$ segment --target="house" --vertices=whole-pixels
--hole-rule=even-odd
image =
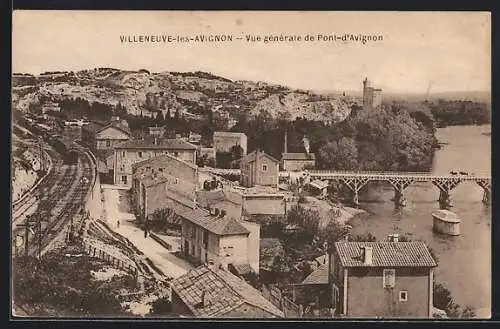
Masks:
[[[209,211],[202,209],[195,209],[177,214],[182,218],[181,249],[184,257],[193,263],[200,263],[213,262],[227,268],[228,264],[239,265],[249,265],[257,275],[259,272],[259,251],[260,225],[253,223],[245,222],[230,216],[226,215],[224,211],[217,208],[213,208]]]
[[[308,183],[308,187],[311,192],[315,195],[321,197],[326,197],[327,193],[328,183],[328,181],[315,180],[313,181]]]
[[[284,313],[263,296],[259,291],[251,286],[246,282],[226,270],[214,265],[205,264],[195,269],[176,279],[171,282],[172,294],[172,309],[173,313],[183,316],[209,318],[284,318]]]
[[[97,148],[96,136],[98,131],[102,130],[106,125],[107,124],[96,121],[88,121],[90,122],[86,125],[82,126],[81,131],[81,136],[82,142],[90,148],[95,152],[96,152]]]
[[[184,210],[186,206],[193,210],[196,196],[195,192],[198,186],[198,170],[197,166],[179,159],[171,155],[163,155],[151,158],[132,165],[132,192],[136,209],[142,218],[147,218],[157,210],[163,208],[177,209]]]
[[[168,175],[160,176],[152,175],[141,179],[135,180],[134,187],[135,206],[140,219],[145,220],[151,220],[156,211],[161,210],[169,210],[171,215],[167,220],[170,224],[180,227],[181,223],[181,219],[177,214],[195,209],[196,205],[195,203],[194,186],[180,181],[176,177]]]
[[[314,153],[309,153],[306,152],[302,153],[283,153],[282,156],[281,164],[284,171],[302,171],[308,169],[315,169],[315,164],[316,158]]]
[[[131,134],[127,121],[124,120],[120,121],[114,121],[96,131],[95,138],[96,151],[105,150],[112,150],[116,146],[126,141],[130,140]]]
[[[213,139],[213,146],[217,152],[230,152],[232,147],[236,145],[240,146],[243,150],[243,155],[247,155],[247,137],[244,133],[232,132],[214,132]]]
[[[152,137],[138,140],[130,140],[116,146],[114,154],[115,158],[114,165],[114,184],[131,187],[132,181],[132,165],[145,160],[162,155],[169,154],[174,156],[186,162],[196,164],[196,146],[185,141],[177,139],[161,139]]]
[[[256,185],[269,186],[278,187],[279,164],[278,160],[258,149],[257,149],[252,152],[241,159],[240,164],[241,175],[240,182],[241,185],[247,187],[252,187]]]
[[[243,196],[240,192],[229,189],[224,188],[210,191],[206,191],[202,190],[196,192],[196,201],[199,206],[206,209],[213,207],[225,210],[227,215],[231,217],[237,218],[241,218],[242,214],[243,206]]]
[[[433,270],[437,265],[426,246],[423,242],[399,242],[395,236],[392,241],[376,242],[336,242],[330,255],[329,266],[329,279],[332,291],[332,307],[336,309],[336,313],[347,317],[362,318],[428,318],[432,317],[433,299]]]
[[[304,305],[313,305],[313,309],[323,309],[328,308],[331,304],[331,290],[329,287],[329,282],[328,278],[329,270],[328,264],[321,264],[310,274],[303,280],[301,285],[296,285],[293,287],[294,291],[295,301]]]
[[[251,188],[246,188],[243,192],[243,212],[247,214],[254,215],[260,214],[265,215],[284,215],[286,208],[285,194],[279,191],[277,188],[269,186],[255,186]]]
[[[61,109],[58,103],[52,102],[47,102],[42,105],[42,114],[46,114],[52,111],[53,112],[60,112],[61,110]]]
[[[148,128],[149,130],[149,134],[152,136],[156,136],[154,137],[160,138],[164,137],[165,131],[166,130],[165,126],[153,126]]]
[[[188,142],[192,143],[193,144],[198,145],[200,142],[202,137],[201,135],[196,133],[190,132],[188,136]]]

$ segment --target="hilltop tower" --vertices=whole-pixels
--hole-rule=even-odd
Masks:
[[[380,107],[382,102],[382,89],[373,88],[370,81],[366,78],[363,81],[363,109],[375,109]]]

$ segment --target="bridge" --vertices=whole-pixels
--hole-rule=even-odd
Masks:
[[[429,173],[415,172],[375,172],[341,171],[311,170],[303,174],[310,179],[315,179],[341,182],[344,185],[352,192],[352,202],[358,206],[359,202],[358,192],[369,182],[385,182],[391,184],[395,191],[395,196],[394,200],[397,206],[403,206],[407,203],[404,194],[405,189],[410,185],[416,182],[430,182],[439,189],[440,193],[439,201],[441,208],[447,208],[451,206],[451,191],[462,182],[469,181],[474,182],[484,189],[483,198],[483,202],[488,205],[491,201],[491,177],[484,175],[465,174],[447,175],[438,175]],[[282,172],[279,176],[287,177],[286,172]]]
[[[292,176],[301,177],[311,180],[315,179],[340,182],[348,188],[352,193],[352,200],[355,205],[359,205],[359,191],[366,185],[371,182],[383,182],[388,183],[394,188],[395,192],[394,202],[399,206],[403,206],[407,203],[404,194],[405,189],[412,184],[418,182],[430,182],[440,190],[439,201],[441,208],[448,208],[452,206],[451,191],[461,183],[467,181],[474,182],[483,189],[483,201],[486,205],[491,203],[491,177],[486,175],[462,174],[450,175],[438,175],[429,173],[417,172],[380,172],[358,171],[311,170],[302,172],[295,172],[279,171],[280,178],[288,179]],[[223,169],[206,167],[200,170],[210,172],[217,175],[240,175],[240,169]]]

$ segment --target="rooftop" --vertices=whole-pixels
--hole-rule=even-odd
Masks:
[[[171,139],[157,138],[155,144],[155,139],[151,137],[145,137],[144,139],[140,139],[130,140],[120,144],[114,148],[119,149],[156,149],[189,150],[196,150],[197,148],[196,146],[190,143],[180,139]]]
[[[218,202],[224,201],[228,201],[238,205],[241,205],[243,201],[241,193],[232,190],[224,189],[218,189],[220,190],[208,191],[204,191],[202,190],[197,192],[197,199],[198,203],[204,207],[206,207]]]
[[[201,317],[222,317],[243,304],[247,304],[263,310],[271,314],[276,317],[284,317],[283,312],[262,296],[259,291],[229,272],[218,267],[207,265],[203,265],[176,279],[171,282],[172,289],[192,312],[194,316]],[[203,293],[205,298],[205,304],[203,304]]]
[[[329,274],[329,269],[328,264],[322,264],[308,276],[304,279],[302,283],[305,284],[328,284],[329,282],[328,278]]]
[[[435,267],[437,265],[424,242],[419,241],[411,242],[350,242],[344,241],[335,243],[335,250],[339,255],[342,266],[347,267]],[[372,247],[372,264],[368,265],[363,262],[361,247]]]
[[[262,151],[258,150],[255,150],[250,153],[246,155],[241,158],[241,162],[245,162],[247,163],[252,162],[256,160],[257,154],[261,157],[265,156],[275,162],[279,162],[278,160]]]
[[[315,160],[315,154],[313,153],[308,153],[302,152],[304,153],[283,153],[282,155],[282,159],[285,160],[297,160],[295,161],[304,160]]]
[[[199,168],[197,166],[191,163],[187,162],[172,155],[168,154],[164,154],[159,156],[150,158],[133,164],[131,168],[136,169],[146,165],[150,163],[160,161],[165,159],[174,160],[184,164],[185,165],[194,169],[195,169]],[[120,144],[120,146],[122,145],[124,144]]]
[[[215,132],[214,133],[214,137],[247,137],[246,134],[239,132],[225,132],[217,131]]]
[[[217,216],[211,215],[208,211],[201,209],[194,209],[192,210],[183,212],[178,214],[183,218],[217,235],[246,235],[250,233],[242,224],[238,222],[235,218],[226,216]]]

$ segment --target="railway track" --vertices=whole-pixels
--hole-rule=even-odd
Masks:
[[[59,236],[64,233],[65,228],[71,221],[72,217],[76,215],[81,208],[87,194],[90,190],[95,173],[92,162],[83,150],[78,150],[78,164],[57,166],[53,175],[44,182],[42,187],[37,191],[40,191],[41,199],[34,196],[30,199],[27,205],[22,208],[15,210],[13,216],[13,236],[19,235],[24,236],[25,228],[14,226],[20,223],[29,209],[34,212],[36,216],[40,216],[41,221],[40,225],[32,225],[32,231],[28,238],[30,242],[27,254],[36,255],[39,249],[43,250],[55,239]],[[81,181],[84,176],[87,181]]]

